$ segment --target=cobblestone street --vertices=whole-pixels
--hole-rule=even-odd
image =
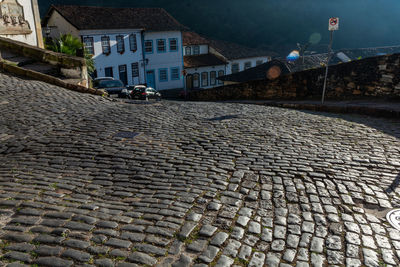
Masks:
[[[338,115],[241,104],[161,101],[132,103],[114,102],[102,97],[81,94],[36,81],[27,81],[0,73],[0,230],[1,266],[116,266],[120,267],[137,266],[299,266],[400,266],[400,232],[387,223],[385,214],[400,204],[400,121],[356,115]]]

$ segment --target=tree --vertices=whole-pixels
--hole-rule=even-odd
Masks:
[[[77,56],[84,51],[83,55],[87,65],[88,73],[91,74],[95,71],[94,62],[92,57],[84,48],[84,46],[80,39],[69,34],[65,34],[60,36],[60,38],[56,39],[49,40],[45,40],[46,49],[51,50],[55,52],[62,53],[73,56]]]

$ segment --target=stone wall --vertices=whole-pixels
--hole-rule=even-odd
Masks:
[[[340,100],[376,97],[391,99],[400,99],[400,54],[389,55],[363,59],[341,64],[330,66],[329,71],[327,90],[327,100]],[[286,100],[309,99],[320,99],[322,95],[325,68],[319,68],[289,74],[280,77],[274,80],[264,80],[254,81],[192,92],[189,97],[192,100],[202,100],[206,101],[225,100],[266,100],[275,99]]]
[[[56,67],[59,74],[67,79],[73,79],[78,81],[77,83],[86,87],[88,87],[88,83],[89,79],[87,70],[86,61],[82,58],[71,56],[64,54],[58,53],[40,48],[6,38],[0,37],[0,51],[8,51],[12,53],[28,59],[32,59],[34,61],[43,63],[51,65]],[[1,54],[0,57],[1,60]]]

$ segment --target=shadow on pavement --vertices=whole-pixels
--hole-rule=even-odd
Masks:
[[[234,119],[239,117],[239,115],[224,115],[226,116],[215,117],[207,120],[212,121],[220,121]]]
[[[313,111],[303,110],[296,110],[305,113],[333,118],[337,118],[365,125],[369,127],[374,128],[384,133],[392,136],[399,139],[399,148],[400,146],[400,120],[387,118],[371,117],[366,115],[352,114],[333,113]],[[400,168],[397,168],[396,172],[399,171],[398,175],[393,181],[391,185],[386,189],[386,193],[391,193],[395,191],[400,185]]]
[[[396,189],[400,184],[400,172],[399,174],[395,179],[391,185],[385,190],[387,193],[391,193],[395,191]]]

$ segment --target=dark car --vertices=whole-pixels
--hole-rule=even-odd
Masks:
[[[131,98],[134,99],[146,100],[153,99],[161,100],[162,95],[156,90],[154,88],[141,86],[135,86],[135,87],[131,92]]]
[[[95,80],[94,83],[94,88],[106,90],[110,97],[117,97],[115,96],[122,98],[129,98],[128,90],[120,80],[108,80],[102,79],[100,80]]]

